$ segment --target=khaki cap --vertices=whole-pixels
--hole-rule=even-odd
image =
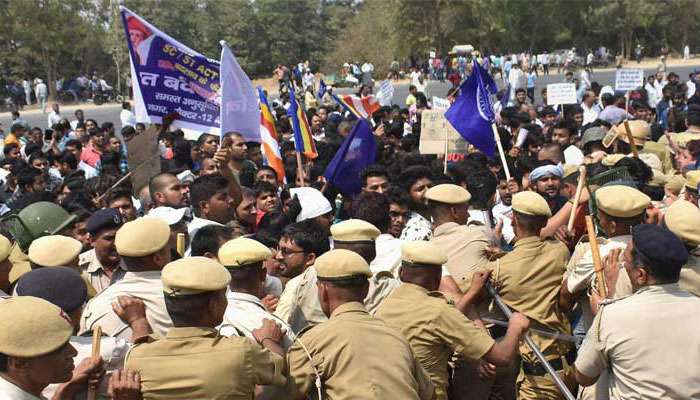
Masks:
[[[0,353],[15,357],[30,358],[45,355],[59,349],[67,343],[73,333],[73,327],[68,316],[58,307],[45,300],[30,296],[16,296],[0,302],[0,318],[3,322],[0,326]]]
[[[336,249],[325,253],[316,259],[314,266],[316,270],[318,279],[335,279],[350,278],[358,276],[372,277],[372,274],[368,264],[360,255],[352,251],[343,249]]]
[[[0,262],[5,261],[9,256],[12,250],[12,244],[8,238],[2,235],[0,235]]]
[[[618,217],[623,218],[634,217],[642,214],[649,205],[651,201],[650,197],[638,190],[629,186],[619,185],[612,185],[599,188],[595,193],[596,204],[600,210],[613,217]]]
[[[664,218],[665,226],[683,241],[693,246],[700,246],[700,229],[697,228],[700,226],[700,209],[691,203],[685,200],[677,200],[667,209]]]
[[[28,256],[30,261],[35,264],[42,267],[71,266],[71,263],[77,259],[82,249],[82,243],[79,241],[70,237],[61,235],[52,235],[38,238],[32,241],[28,250]]]
[[[351,219],[332,225],[330,229],[332,238],[336,242],[372,242],[382,233],[374,225],[366,221],[359,219]]]
[[[434,244],[427,241],[414,241],[403,244],[401,248],[401,257],[402,261],[413,264],[418,264],[422,265],[440,267],[448,261],[447,257],[443,251]]]
[[[241,237],[229,241],[220,247],[218,254],[219,261],[225,268],[234,268],[261,262],[272,256],[272,251],[267,247],[258,241],[247,238]]]
[[[125,224],[117,231],[115,239],[115,246],[119,255],[130,257],[142,257],[153,254],[159,251],[168,243],[170,236],[170,229],[166,222],[156,218],[146,217],[142,217]]]
[[[698,186],[700,183],[700,170],[696,170],[698,171],[691,171],[687,172],[685,184],[686,188],[693,190],[698,191]]]
[[[579,166],[572,164],[564,164],[563,167],[563,178],[566,178],[578,172],[579,168]]]
[[[512,196],[512,209],[519,213],[532,216],[539,216],[552,217],[551,209],[546,200],[539,194],[533,191],[523,191]]]
[[[659,170],[655,169],[652,169],[653,176],[647,185],[651,187],[664,187],[664,186],[668,181],[668,177]]]
[[[187,257],[168,263],[163,269],[161,277],[165,294],[172,297],[191,295],[221,290],[227,287],[231,278],[230,274],[223,265],[206,257],[196,256],[198,257]]]
[[[432,201],[448,204],[463,204],[469,202],[472,196],[468,191],[460,186],[452,184],[441,184],[432,187],[426,191],[425,198]]]
[[[617,154],[610,154],[605,156],[601,162],[603,166],[611,167],[613,166],[622,159],[626,157],[624,154],[615,153]]]
[[[640,120],[629,120],[628,123],[633,139],[636,145],[643,145],[646,141],[651,139],[651,130],[650,126],[646,121]],[[629,143],[627,132],[625,128],[624,123],[621,123],[616,126],[612,128],[618,133],[620,139],[625,142]]]
[[[667,182],[664,186],[664,188],[669,190],[676,194],[679,194],[684,186],[686,181],[682,175],[674,175],[669,178]]]

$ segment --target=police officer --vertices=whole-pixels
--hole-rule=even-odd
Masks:
[[[65,232],[71,227],[77,217],[65,211],[61,206],[48,202],[37,202],[26,207],[16,214],[11,214],[3,219],[2,223],[7,229],[11,237],[7,237],[13,244],[9,259],[13,265],[9,275],[9,283],[14,284],[25,273],[30,272],[29,260],[26,253],[32,241],[42,236],[58,234]]]
[[[69,316],[75,332],[79,329],[80,319],[84,305],[87,300],[87,292],[84,281],[78,273],[71,268],[63,267],[34,269],[21,277],[16,286],[16,295],[21,296],[33,296],[46,300],[59,307]],[[148,336],[148,330],[143,303],[139,299],[120,297],[117,309],[120,317],[130,325],[136,337]],[[102,365],[108,373],[119,368],[123,367],[124,357],[131,344],[129,341],[107,337],[101,337],[100,352],[102,359]],[[71,336],[70,343],[76,350],[75,363],[91,358],[92,348],[92,336]],[[42,393],[48,398],[52,398],[54,393],[61,390],[60,385],[49,385]],[[97,392],[102,395],[107,395],[107,382],[106,379],[100,381]],[[81,368],[85,367],[87,362],[82,361]]]
[[[664,225],[681,239],[689,253],[687,264],[681,270],[679,284],[681,288],[700,297],[700,229],[700,209],[688,202],[683,200],[678,200],[669,207],[664,217]]]
[[[308,394],[320,392],[324,398],[339,400],[366,398],[431,399],[434,394],[434,389],[426,372],[415,358],[410,346],[400,333],[379,320],[370,316],[362,303],[368,292],[368,278],[372,275],[367,262],[358,254],[348,250],[332,250],[318,258],[315,264],[318,280],[318,294],[322,309],[329,320],[300,332],[296,342],[289,350],[287,357],[290,372],[292,399],[301,399]]]
[[[467,225],[469,217],[469,202],[472,196],[467,190],[459,186],[451,184],[441,184],[428,189],[425,195],[434,220],[434,230],[431,242],[437,246],[443,254],[447,255],[446,267],[461,291],[466,292],[470,287],[471,277],[473,273],[483,267],[488,262],[486,249],[490,242],[486,228],[482,226]]]
[[[223,322],[219,330],[222,335],[226,336],[239,335],[254,339],[252,332],[261,327],[266,319],[273,320],[286,331],[282,344],[285,350],[290,347],[294,339],[294,334],[282,320],[267,310],[261,299],[264,295],[264,285],[267,273],[262,263],[272,255],[271,250],[264,245],[252,239],[240,237],[227,242],[219,248],[218,257],[219,262],[227,269],[231,276],[231,280],[227,294],[228,305],[224,317]]]
[[[48,267],[57,267],[59,266],[68,267],[79,273],[78,260],[82,247],[82,243],[77,240],[67,236],[59,235],[42,236],[34,240],[29,247],[28,254],[31,270]],[[88,298],[92,298],[96,295],[96,291],[84,276],[85,285],[87,289]]]
[[[640,191],[632,187],[620,185],[603,186],[594,192],[597,209],[597,216],[602,232],[608,239],[599,248],[601,259],[605,257],[614,249],[623,249],[631,239],[631,228],[644,222],[645,212],[651,203],[651,199]],[[577,247],[567,269],[567,276],[561,292],[563,297],[568,304],[562,304],[567,310],[572,307],[576,298],[585,297],[579,303],[582,308],[584,328],[586,331],[594,318],[585,294],[590,287],[595,287],[594,281],[595,269],[589,243],[581,243]],[[607,276],[612,283],[613,279],[616,284],[606,288],[610,296],[623,297],[631,294],[631,286],[624,270],[618,270],[618,276]]]
[[[552,214],[547,201],[540,195],[531,191],[516,193],[512,198],[513,222],[516,239],[514,250],[497,260],[490,263],[488,267],[504,302],[513,309],[525,315],[530,319],[532,326],[566,334],[570,334],[569,322],[559,306],[558,299],[562,281],[569,255],[567,247],[562,242],[541,239],[539,234]],[[552,378],[548,376],[543,365],[539,362],[532,350],[523,343],[519,348],[522,361],[519,375],[516,382],[518,399],[559,399],[563,398]],[[575,386],[571,364],[574,360],[575,354],[570,344],[533,334],[532,338],[550,364],[568,385]]]
[[[227,306],[226,289],[231,279],[230,273],[220,264],[205,257],[190,257],[171,262],[163,268],[162,279],[166,306],[174,325],[161,340],[151,336],[149,342],[136,345],[127,356],[126,367],[140,374],[143,396],[148,399],[251,399],[254,395],[256,385],[276,384],[283,387],[286,381],[282,374],[284,367],[283,351],[280,344],[284,332],[273,322],[267,319],[261,328],[254,330],[252,334],[262,346],[247,338],[237,337],[226,338],[220,336],[215,327],[221,324]]]
[[[475,273],[470,288],[455,306],[449,304],[441,293],[437,292],[441,276],[442,266],[446,261],[446,257],[435,244],[423,241],[405,243],[402,247],[402,264],[399,275],[403,284],[392,293],[379,307],[376,316],[401,332],[408,340],[421,365],[427,370],[436,389],[436,399],[441,400],[447,399],[448,376],[448,361],[455,352],[460,358],[475,361],[482,358],[495,365],[506,366],[517,354],[519,340],[528,327],[527,317],[516,313],[510,320],[510,327],[504,339],[496,343],[484,328],[467,319],[465,315],[467,306],[477,297],[488,277],[483,271]]]
[[[655,398],[686,399],[700,398],[700,363],[698,359],[700,320],[690,317],[700,314],[700,299],[681,289],[678,284],[680,272],[687,259],[687,253],[681,240],[666,228],[655,225],[637,225],[632,230],[632,239],[624,251],[623,260],[635,292],[631,296],[602,304],[580,350],[575,363],[576,378],[579,383],[587,386],[593,384],[605,369],[612,375],[607,388],[612,398],[649,399]],[[616,264],[618,259],[610,259]]]
[[[110,336],[128,339],[132,334],[130,327],[119,318],[112,306],[120,296],[129,296],[142,299],[146,308],[148,322],[155,335],[162,337],[173,324],[166,310],[162,293],[161,270],[170,260],[171,255],[169,246],[170,230],[167,224],[159,219],[142,217],[123,225],[117,232],[115,239],[115,246],[125,265],[128,270],[123,279],[114,284],[94,298],[88,303],[81,319],[81,332],[92,330],[94,326],[100,325],[104,333]]]
[[[87,279],[99,294],[108,287],[123,278],[126,272],[126,268],[118,254],[114,243],[117,232],[125,222],[117,209],[108,208],[96,211],[87,221],[86,226],[92,249],[82,253],[79,260],[79,265],[84,272]]]
[[[291,294],[285,289],[281,302],[289,296],[291,305],[290,324],[296,333],[308,325],[322,322],[327,320],[319,303],[316,272],[315,268],[310,267],[303,274],[303,278]],[[369,264],[376,256],[376,249],[374,241],[381,232],[370,223],[360,219],[350,219],[331,226],[331,233],[335,249],[343,249],[352,251],[358,254]],[[385,298],[400,284],[398,280],[394,279],[390,273],[382,273],[370,277],[368,295],[364,303],[371,314],[381,302]]]
[[[57,393],[57,398],[72,398],[78,389],[85,386],[89,377],[94,377],[93,372],[99,372],[99,360],[87,360],[88,367],[78,374],[74,373],[73,357],[78,353],[69,342],[73,331],[73,327],[68,316],[58,307],[42,299],[29,296],[21,296],[0,301],[0,319],[6,323],[0,324],[0,398],[12,400],[19,399],[40,399],[42,391],[50,384],[67,382]],[[41,333],[39,338],[36,333]]]

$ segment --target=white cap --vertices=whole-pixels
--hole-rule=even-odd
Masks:
[[[148,217],[151,217],[159,219],[163,221],[169,225],[174,225],[182,221],[186,216],[189,217],[189,210],[186,206],[178,209],[175,208],[162,206],[153,209],[148,213]]]
[[[299,188],[294,188],[290,189],[290,194],[292,198],[296,195],[298,197],[302,210],[296,219],[296,222],[300,222],[305,220],[314,218],[328,213],[332,211],[332,206],[326,197],[317,189],[309,187],[301,187]]]
[[[182,183],[192,183],[196,178],[194,174],[189,170],[185,170],[177,175],[178,180]]]

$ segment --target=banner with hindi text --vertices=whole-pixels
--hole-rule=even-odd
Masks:
[[[134,108],[138,122],[161,123],[162,117],[176,111],[180,116],[173,122],[172,127],[204,133],[220,135],[220,70],[219,61],[208,58],[177,41],[125,7],[121,7],[121,15],[130,54],[132,80],[134,91]]]

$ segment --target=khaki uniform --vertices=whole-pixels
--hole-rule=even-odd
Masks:
[[[140,372],[143,399],[233,399],[248,400],[253,398],[256,385],[273,385],[282,386],[287,382],[284,376],[284,359],[247,338],[234,337],[230,338],[221,337],[214,329],[190,327],[184,328],[172,328],[163,339],[137,345],[127,355],[126,368]]]
[[[435,387],[437,400],[446,400],[448,383],[448,361],[455,352],[463,360],[478,361],[490,350],[494,342],[487,332],[478,327],[453,306],[447,303],[446,299],[438,292],[431,293],[422,287],[409,283],[404,283],[382,303],[376,313],[376,317],[384,321],[390,326],[398,330],[407,338],[416,357],[428,373]]]
[[[609,391],[611,399],[700,399],[700,363],[698,359],[700,346],[700,319],[688,317],[700,314],[700,299],[684,291],[676,284],[646,286],[639,289],[635,294],[603,306],[599,311],[593,324],[584,341],[575,364],[577,370],[588,377],[596,377],[606,370],[610,371]]]
[[[296,343],[291,347],[287,355],[292,386],[291,391],[296,394],[316,393],[314,367],[320,376],[324,399],[342,400],[371,399],[432,399],[434,389],[426,372],[415,357],[408,342],[396,331],[378,319],[371,317],[360,302],[350,302],[336,308],[328,321],[304,331],[298,336],[310,353],[311,361],[300,344]]]
[[[700,296],[700,249],[696,248],[690,252],[687,265],[681,269],[679,284],[682,289],[691,293],[696,296]]]
[[[308,268],[300,275],[290,280],[280,298],[275,314],[289,325],[296,334],[309,325],[315,325],[328,320],[321,308],[318,298],[317,277],[314,266]],[[379,272],[369,279],[369,290],[364,302],[368,312],[372,314],[378,306],[394,289],[402,284],[388,272]]]
[[[596,287],[595,274],[595,267],[593,263],[592,253],[590,249],[590,243],[580,243],[576,248],[567,266],[567,288],[570,293],[575,293],[583,291],[590,287]],[[624,250],[628,244],[632,241],[632,235],[619,235],[611,238],[607,240],[599,239],[599,250],[602,261],[612,250],[617,249]],[[625,297],[631,295],[633,291],[629,278],[624,268],[620,268],[615,290],[615,298]],[[584,321],[584,326],[587,330],[590,327],[594,317],[587,296],[578,302],[582,309]],[[623,253],[621,251],[619,260],[621,261],[623,257]]]
[[[538,237],[527,237],[516,241],[514,250],[503,257],[489,264],[488,268],[492,270],[492,277],[496,282],[500,296],[507,305],[528,317],[533,328],[538,328],[570,334],[570,324],[566,317],[558,308],[558,299],[564,273],[569,254],[567,247],[562,243],[552,240],[542,240]],[[540,363],[532,351],[523,341],[520,347],[520,353],[523,363],[516,383],[518,388],[518,399],[559,399],[563,398],[551,377],[544,374],[525,374],[524,370],[530,370],[530,366],[536,366]],[[571,344],[532,334],[533,341],[549,361],[554,361],[564,381],[573,386],[573,371],[565,356],[573,349]]]
[[[441,248],[447,256],[448,260],[446,265],[447,269],[454,279],[461,290],[465,291],[469,289],[473,273],[486,265],[488,261],[485,249],[491,243],[485,227],[472,225],[460,225],[453,222],[449,222],[439,226],[434,229],[433,238],[429,241]]]
[[[81,254],[79,258],[79,266],[81,270],[83,278],[94,288],[97,294],[100,293],[110,286],[124,277],[126,269],[121,261],[118,266],[114,271],[111,278],[105,273],[103,267],[95,254],[95,250],[92,249]]]
[[[87,303],[81,319],[81,332],[92,330],[94,326],[100,325],[104,333],[110,336],[126,339],[130,339],[132,333],[130,327],[115,314],[112,309],[112,304],[116,301],[118,296],[131,296],[143,300],[146,310],[146,316],[153,332],[156,337],[163,337],[172,326],[172,322],[165,306],[161,276],[161,271],[147,271],[143,272],[127,272],[122,280],[111,286]]]
[[[673,159],[669,151],[665,145],[656,142],[650,141],[646,141],[644,145],[640,151],[640,153],[645,153],[652,154],[656,155],[661,163],[662,167],[662,172],[667,174],[673,170]]]

